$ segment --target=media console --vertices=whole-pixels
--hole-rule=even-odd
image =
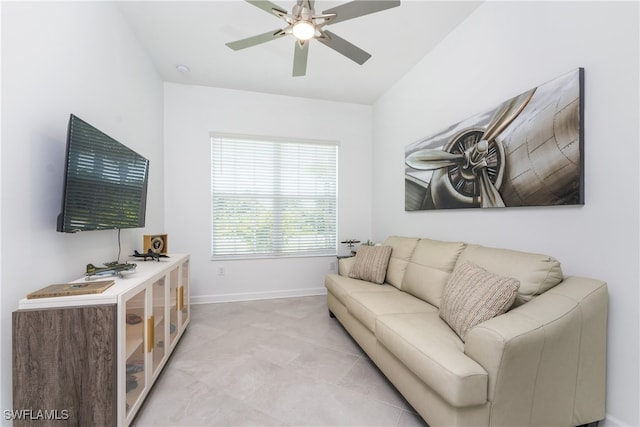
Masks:
[[[169,258],[163,258],[159,261],[139,262],[135,272],[122,277],[104,278],[116,282],[101,294],[94,294],[21,300],[17,311],[13,312],[13,412],[24,419],[14,419],[14,426],[29,425],[37,419],[38,425],[60,425],[60,421],[76,426],[99,425],[125,426],[130,424],[185,330],[190,320],[189,291],[189,254],[171,254]]]

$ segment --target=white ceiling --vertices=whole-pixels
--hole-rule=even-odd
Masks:
[[[359,65],[319,42],[311,41],[306,76],[292,77],[294,37],[288,36],[239,51],[230,50],[225,43],[285,27],[283,21],[242,0],[214,1],[136,1],[118,2],[121,11],[146,50],[163,80],[171,82],[261,92],[353,103],[372,104],[474,10],[481,3],[462,1],[403,0],[399,7],[327,26],[333,32],[371,54],[372,58],[363,65]],[[318,13],[348,1],[316,0],[315,9]],[[295,4],[295,0],[272,0],[275,4],[290,12]],[[181,73],[175,68],[179,63],[190,67],[190,73]]]

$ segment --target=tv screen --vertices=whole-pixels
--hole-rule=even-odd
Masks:
[[[144,227],[145,221],[149,161],[145,158],[72,114],[68,123],[66,158],[62,211],[58,217],[57,232],[72,232],[107,229],[118,229]]]

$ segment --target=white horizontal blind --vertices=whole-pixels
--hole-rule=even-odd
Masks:
[[[212,135],[212,258],[254,258],[292,256],[333,255],[337,254],[337,144],[331,143],[294,142],[247,137]]]

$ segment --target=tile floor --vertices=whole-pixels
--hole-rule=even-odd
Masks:
[[[193,305],[191,322],[183,338],[134,421],[133,426],[407,426],[427,426],[355,343],[335,319],[329,318],[325,296],[306,297],[217,304]]]

